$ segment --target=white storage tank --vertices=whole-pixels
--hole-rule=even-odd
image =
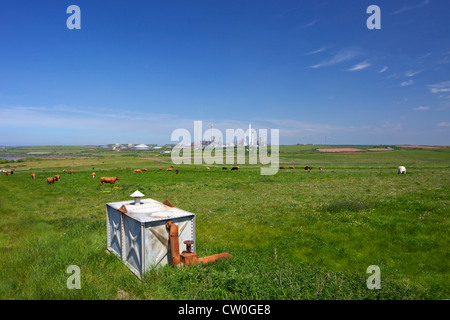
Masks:
[[[185,247],[184,241],[191,240],[195,241],[195,214],[186,211],[160,202],[152,199],[140,199],[144,195],[137,191],[131,195],[136,200],[106,203],[107,243],[107,249],[119,257],[132,272],[140,278],[144,273],[152,268],[164,265],[171,262],[171,257],[169,239],[169,232],[166,227],[166,222],[171,221],[178,225],[179,231],[179,247],[181,253]],[[191,250],[195,253],[195,245],[193,245]]]

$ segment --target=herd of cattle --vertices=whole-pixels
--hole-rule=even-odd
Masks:
[[[307,170],[312,171],[313,167],[312,169],[312,166],[306,166],[305,165],[304,170]],[[285,168],[287,167],[283,166],[278,167],[282,170],[287,169]],[[293,170],[296,168],[293,166],[289,166],[289,169]],[[319,171],[321,171],[324,169],[321,167],[319,167]]]
[[[112,177],[100,177],[99,181],[101,186],[105,183],[113,184],[120,179],[116,176]],[[46,180],[48,185],[49,184],[53,184],[57,181],[60,181],[61,176],[58,174],[53,177],[48,177]],[[138,174],[141,173],[149,171],[148,169],[144,168],[140,169],[134,169],[134,171],[133,172]],[[169,172],[173,171],[174,167],[173,164],[171,167],[166,169],[167,170],[164,171]],[[236,166],[231,168],[232,171],[237,170],[241,167]],[[34,181],[36,178],[36,174],[32,172],[31,176]],[[97,173],[93,172],[92,173],[92,178],[95,179]],[[174,171],[178,175],[180,166],[177,167],[179,168]],[[68,174],[74,174],[74,170],[70,170]],[[65,168],[62,172],[66,173],[68,172]],[[227,170],[227,168],[223,166],[222,170]],[[159,167],[159,171],[163,171],[164,169]],[[206,166],[206,170],[210,170],[210,168]],[[131,169],[130,167],[126,167],[126,169]],[[119,169],[123,169],[120,167],[116,168]],[[8,176],[9,174],[4,173]]]
[[[100,177],[99,181],[101,186],[105,183],[113,184],[120,179],[116,176],[112,177]],[[57,181],[60,181],[61,176],[59,174],[47,178],[47,184],[53,184]],[[403,166],[399,166],[397,172],[399,174],[406,174],[406,168]],[[140,169],[134,169],[134,173],[138,174],[149,171],[145,168]],[[166,169],[165,172],[171,172],[175,170],[173,165]],[[303,170],[312,171],[312,166],[305,166]],[[231,167],[231,171],[239,170],[241,168],[238,166]],[[36,174],[32,172],[31,176],[34,181],[36,178]],[[181,167],[179,165],[175,172],[177,175]],[[96,173],[92,171],[92,178],[95,179]],[[278,167],[282,170],[286,169],[285,165]],[[295,167],[294,166],[289,166],[288,168],[294,171]],[[74,174],[74,170],[70,170],[68,174]],[[222,170],[228,170],[228,167],[222,167]],[[320,166],[317,170],[321,171],[324,169]],[[67,173],[67,169],[63,169],[63,173]],[[11,173],[5,172],[5,175],[9,175]],[[210,168],[206,166],[206,170],[210,170]],[[163,168],[159,168],[159,171],[163,171]],[[116,169],[122,169],[120,166]],[[132,168],[126,167],[127,170]]]

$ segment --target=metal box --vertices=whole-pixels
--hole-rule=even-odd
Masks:
[[[155,200],[151,199],[138,199],[138,202],[130,201],[115,202],[106,204],[107,242],[107,249],[119,257],[130,270],[141,279],[144,273],[152,268],[164,265],[171,262],[171,257],[169,241],[169,233],[165,226],[166,222],[172,221],[179,226],[179,243],[180,253],[183,251],[185,240],[193,240],[195,244],[195,214],[183,210],[175,207],[171,207]],[[195,245],[192,245],[192,252],[195,252]]]

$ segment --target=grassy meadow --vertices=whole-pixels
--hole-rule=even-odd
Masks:
[[[410,150],[400,148],[387,152],[323,153],[314,150],[318,146],[281,146],[280,151],[280,165],[295,166],[295,170],[281,170],[274,176],[262,176],[257,165],[240,165],[240,171],[222,170],[222,165],[190,165],[182,165],[179,174],[158,170],[171,166],[170,157],[136,152],[98,152],[81,147],[59,152],[55,147],[48,153],[66,153],[64,158],[28,158],[13,162],[0,163],[1,168],[15,168],[14,175],[0,175],[0,299],[327,299],[449,299],[449,274],[450,149]],[[176,206],[196,214],[196,246],[199,257],[226,251],[234,258],[208,265],[185,268],[164,267],[149,271],[141,281],[112,254],[106,253],[106,203],[131,199],[129,195],[138,189],[146,196],[162,202],[167,199]],[[381,272],[381,290],[369,290],[366,285],[369,265],[379,265]],[[81,268],[81,290],[68,290],[66,283],[69,275],[66,271],[71,264]],[[119,176],[115,185],[99,185],[98,176]],[[48,186],[45,178],[61,173],[61,181]],[[406,165],[407,175],[397,175],[398,165]],[[148,172],[137,174],[127,168],[148,168]],[[62,173],[62,169],[75,170],[75,174]],[[97,172],[97,179],[91,179],[91,171]],[[314,167],[312,171],[304,171],[306,165]],[[36,173],[36,180],[31,179],[31,172]]]

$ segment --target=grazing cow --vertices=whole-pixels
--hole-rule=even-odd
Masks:
[[[34,173],[32,173],[31,176],[34,181],[36,178],[36,174]]]
[[[54,181],[60,181],[60,175],[55,175],[54,177]]]
[[[100,185],[103,185],[101,184],[106,183],[115,184],[116,180],[120,180],[119,179],[116,175],[115,177],[101,177],[100,180]]]
[[[227,170],[227,167],[222,167],[222,170]]]
[[[62,172],[65,173],[68,171],[65,169],[64,168]]]
[[[162,169],[164,168],[159,168],[160,171],[164,170]]]
[[[95,179],[96,173],[94,172],[92,172],[92,178]]]
[[[208,167],[206,167],[206,170],[210,170],[210,168]]]
[[[53,177],[49,177],[48,179],[47,177],[47,184],[54,184],[54,180],[55,181]]]
[[[180,166],[176,167],[180,169],[182,167]]]
[[[305,166],[304,170],[308,170],[310,168],[307,166]]]
[[[145,168],[144,169],[143,167],[142,172],[147,172],[149,170]]]
[[[319,171],[322,171],[324,169],[321,167],[319,167]]]
[[[171,168],[174,168],[173,164],[172,166],[171,164]]]
[[[179,172],[178,168],[176,171],[175,169],[176,174],[180,173]]]
[[[294,166],[289,166],[289,169],[295,169]]]
[[[232,167],[231,171],[238,170],[239,168],[239,166],[234,166],[236,167]]]
[[[167,170],[166,168],[166,172],[170,171],[174,171],[173,170],[172,168],[168,168]]]
[[[8,173],[10,172],[6,171],[3,173],[7,176],[10,174]]]
[[[130,167],[126,167],[126,169],[132,169]]]
[[[309,170],[311,171],[312,170],[312,166],[309,166]]]
[[[72,174],[75,172],[72,170],[71,169],[69,173]]]
[[[121,167],[117,167],[117,169],[121,170],[122,168]]]
[[[398,169],[398,174],[406,174],[406,168],[403,166],[399,166]]]
[[[139,169],[135,169],[134,172],[135,173],[141,173],[143,172]]]
[[[287,169],[283,166],[280,166],[280,169]]]

